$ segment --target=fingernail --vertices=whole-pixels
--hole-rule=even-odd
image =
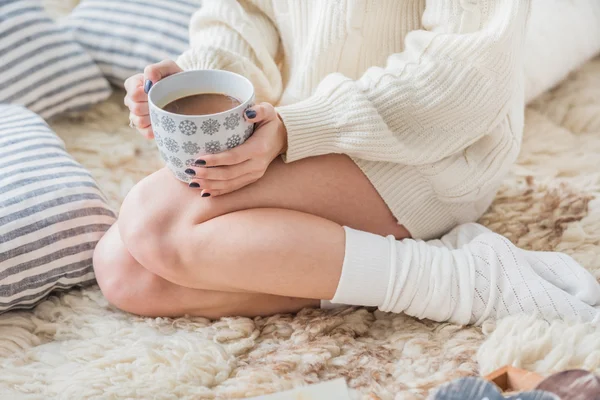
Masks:
[[[191,188],[198,188],[201,186],[196,182],[192,182],[187,185]]]
[[[249,109],[245,111],[247,118],[251,119],[255,118],[257,114],[256,111]]]
[[[210,193],[205,193],[200,197],[210,197]]]
[[[148,94],[153,84],[151,80],[146,80],[144,84],[144,91],[147,95]]]
[[[206,162],[203,160],[196,160],[194,163],[194,165],[198,166],[202,166],[206,165]]]
[[[194,176],[195,176],[196,173],[195,172],[193,169],[187,169],[184,171],[187,175]]]

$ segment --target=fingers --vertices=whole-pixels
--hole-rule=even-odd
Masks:
[[[275,109],[270,103],[263,103],[254,106],[245,111],[245,117],[249,122],[258,123],[266,122],[277,118],[277,114]]]
[[[133,91],[137,88],[142,86],[144,78],[143,74],[137,74],[128,78],[124,83],[124,87],[128,94]]]
[[[265,157],[269,152],[269,145],[263,140],[254,135],[241,145],[229,150],[220,153],[204,155],[197,162],[196,166],[215,167],[219,167],[239,164],[251,159],[266,160],[269,158]],[[269,165],[266,164],[261,167],[265,168]]]
[[[212,167],[234,165],[242,163],[250,159],[252,154],[247,150],[249,150],[245,142],[244,144],[224,152],[215,154],[211,154],[203,156],[198,160],[197,165],[201,165],[207,167]]]
[[[172,60],[163,60],[161,62],[147,66],[144,71],[143,77],[144,81],[149,80],[153,83],[155,83],[162,79],[166,77],[182,71],[182,69]]]
[[[223,166],[212,168],[190,166],[185,172],[189,176],[194,180],[217,180],[215,181],[231,180],[243,175],[253,172],[257,172],[259,169],[252,160],[249,160],[239,164],[231,166]]]
[[[144,74],[136,74],[126,80],[124,85],[127,93],[124,99],[124,104],[130,109],[130,121],[143,136],[150,139],[154,137],[149,116],[148,91],[150,86],[145,83],[148,80],[154,83],[172,74],[183,71],[173,60],[165,60],[155,64],[150,65],[145,68]]]
[[[189,186],[194,189],[201,190],[201,195],[204,197],[214,197],[235,191],[254,182],[260,178],[259,174],[255,173],[250,173],[238,177],[234,179],[225,181],[201,180],[193,181]]]
[[[130,98],[133,102],[148,102],[148,96],[144,90],[143,85],[142,87],[141,85],[127,92],[126,98]]]
[[[128,107],[131,113],[135,115],[140,116],[148,115],[149,113],[149,106],[147,101],[143,102],[138,102],[134,101],[131,97],[127,96],[126,96],[124,100],[124,104]]]
[[[154,134],[151,126],[149,126],[145,128],[137,128],[138,132],[143,136],[148,139],[152,139],[154,138]]]
[[[124,104],[129,108],[130,112],[129,119],[134,124],[136,129],[145,137],[149,139],[154,138],[149,115],[149,108],[147,95],[144,91],[142,85],[144,77],[141,73],[128,78],[125,82],[125,89],[127,90],[127,94],[124,99]]]
[[[150,118],[149,115],[141,115],[143,116],[138,115],[130,114],[130,119],[138,130],[144,129],[150,126],[151,124]]]
[[[142,87],[143,77],[141,73],[128,78],[125,82],[125,87],[127,91],[127,94],[124,99],[124,104],[129,108],[130,112],[129,119],[134,124],[136,129],[146,138],[153,138],[154,136],[150,124],[149,109],[147,96],[144,92]]]
[[[127,92],[125,97],[124,102],[129,108],[131,103],[148,102],[148,97],[143,88],[143,74],[138,74],[128,78],[125,82],[125,88]]]
[[[273,106],[267,103],[262,103],[246,110],[245,119],[258,125],[260,129],[243,144],[234,148],[221,153],[204,155],[184,172],[193,179],[189,187],[201,191],[202,197],[218,196],[235,191],[254,182],[263,176],[269,164],[278,153],[276,152],[279,147],[277,143],[273,144],[273,139],[278,131],[275,124],[280,122]],[[269,131],[269,126],[276,127]]]
[[[155,83],[168,76],[183,71],[173,60],[164,60],[158,63],[150,65],[146,67],[143,74],[136,74],[126,80],[124,85],[127,92],[126,98],[128,98],[133,102],[148,102],[148,97],[147,93],[151,85],[146,85],[147,80],[151,81],[151,83]]]

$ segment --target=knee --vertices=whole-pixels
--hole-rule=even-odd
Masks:
[[[206,220],[208,215],[215,212],[216,206],[213,201],[197,201],[189,189],[171,177],[169,171],[162,170],[139,182],[129,193],[123,203],[119,217],[119,232],[126,249],[145,269],[171,282],[178,283],[185,281],[189,272],[186,267],[189,263],[190,255],[193,251],[195,264],[203,264],[201,258],[204,253],[202,249],[205,243],[201,239],[201,230],[197,229],[197,225]],[[189,243],[193,235],[193,244]]]
[[[131,268],[131,261],[127,256],[127,251],[120,240],[117,225],[116,223],[103,237],[96,246],[93,256],[93,266],[97,282],[104,296],[110,304],[127,311],[130,307],[130,303],[133,299],[129,296],[131,275],[127,271]]]
[[[137,261],[147,269],[152,271],[156,268],[175,263],[175,254],[173,244],[173,230],[177,220],[177,214],[173,208],[173,201],[160,194],[162,190],[156,190],[157,185],[152,175],[141,181],[133,187],[125,199],[120,210],[118,227],[120,236],[125,247]]]
[[[97,282],[104,296],[110,304],[124,311],[140,315],[153,315],[152,304],[150,300],[157,296],[156,290],[152,287],[158,277],[145,270],[129,253],[121,241],[116,223],[100,241],[95,249],[93,257],[93,265]]]

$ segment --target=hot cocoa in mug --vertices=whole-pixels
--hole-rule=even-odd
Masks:
[[[182,97],[171,102],[163,107],[163,110],[176,114],[187,115],[202,115],[215,114],[230,110],[240,105],[240,101],[234,97],[219,93],[202,93],[204,94],[199,94]]]

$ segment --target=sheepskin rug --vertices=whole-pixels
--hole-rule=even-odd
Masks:
[[[331,311],[305,310],[295,315],[278,315],[267,318],[229,318],[213,321],[202,318],[141,318],[121,312],[108,305],[96,286],[53,296],[32,310],[8,313],[0,317],[0,399],[217,399],[244,398],[341,377],[346,378],[355,399],[424,399],[436,386],[460,376],[484,374],[507,363],[546,374],[567,368],[583,368],[600,372],[600,332],[587,324],[548,323],[534,318],[509,318],[477,328],[442,324],[360,308],[350,308]],[[600,58],[590,62],[555,89],[542,96],[527,108],[523,148],[519,161],[481,222],[524,248],[568,252],[600,278]],[[122,103],[123,93],[117,92],[110,100],[86,112],[57,119],[51,125],[64,140],[70,152],[93,173],[116,210],[135,182],[162,166],[152,142],[146,141],[127,127],[127,113]]]

